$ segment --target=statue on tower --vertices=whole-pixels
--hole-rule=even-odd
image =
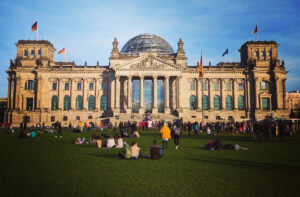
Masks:
[[[117,38],[115,38],[112,44],[113,44],[113,48],[111,53],[111,57],[110,58],[114,59],[119,57],[119,53],[118,44],[119,44],[117,40]]]

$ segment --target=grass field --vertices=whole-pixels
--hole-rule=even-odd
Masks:
[[[42,134],[35,139],[18,139],[18,133],[11,135],[0,132],[0,159],[1,165],[0,196],[210,196],[296,196],[300,196],[300,138],[298,134],[287,138],[286,143],[275,143],[253,142],[250,135],[230,136],[224,133],[213,137],[221,139],[224,144],[231,143],[236,143],[249,148],[249,151],[209,151],[202,148],[211,137],[201,134],[197,136],[188,136],[185,132],[180,139],[180,147],[176,151],[173,141],[169,141],[169,146],[163,159],[154,161],[149,159],[129,160],[115,160],[118,149],[97,149],[95,145],[90,144],[76,145],[70,142],[79,136],[90,137],[90,132],[77,134],[65,130],[61,139],[48,134]],[[162,144],[157,129],[146,132],[141,132],[142,137],[137,140],[143,154],[149,155],[151,143],[155,138]],[[128,138],[124,141],[131,142],[137,139]],[[109,135],[114,131],[104,130]]]

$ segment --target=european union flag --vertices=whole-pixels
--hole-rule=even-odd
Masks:
[[[221,55],[224,56],[229,53],[228,48],[227,47],[226,51]]]

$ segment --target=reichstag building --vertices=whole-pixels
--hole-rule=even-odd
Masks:
[[[203,121],[225,121],[260,120],[266,117],[283,118],[288,116],[285,99],[286,85],[286,72],[284,62],[279,60],[277,50],[279,45],[274,41],[246,41],[239,50],[241,62],[221,62],[214,66],[210,64],[203,67],[204,77],[200,80],[197,65],[191,66],[187,65],[187,58],[185,54],[183,41],[179,38],[177,51],[173,50],[171,46],[161,37],[150,34],[142,34],[130,39],[119,52],[118,40],[114,39],[108,66],[92,65],[77,65],[73,62],[55,62],[54,57],[55,47],[47,40],[20,40],[16,43],[17,53],[15,60],[11,60],[8,71],[8,108],[5,113],[6,122],[16,125],[26,121],[29,125],[41,124],[50,125],[58,120],[64,125],[82,122],[98,122],[106,117],[113,121],[141,120],[147,113],[153,119],[163,119],[167,120],[178,119],[185,121]]]

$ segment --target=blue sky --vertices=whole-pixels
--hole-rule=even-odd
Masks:
[[[24,1],[0,0],[0,97],[7,96],[7,76],[6,71],[9,65],[9,59],[14,59],[16,55],[16,48],[14,44],[20,39],[35,39],[35,33],[31,33],[31,26],[35,21],[39,21],[39,39],[44,39],[52,42],[57,51],[66,46],[66,61],[74,61],[78,65],[83,65],[86,60],[89,65],[96,65],[97,60],[102,65],[108,65],[113,40],[116,36],[120,44],[119,49],[131,38],[142,33],[152,33],[166,39],[176,52],[178,39],[183,38],[185,51],[188,58],[188,65],[195,65],[200,58],[201,49],[203,53],[204,66],[210,61],[214,65],[221,61],[228,60],[220,55],[229,47],[229,61],[241,61],[238,50],[243,43],[249,40],[256,40],[256,36],[251,34],[258,18],[260,40],[275,40],[279,45],[279,58],[284,60],[288,71],[287,90],[300,89],[300,70],[297,66],[300,66],[300,1],[294,0],[253,0],[249,1],[239,0],[214,1],[196,0],[168,0],[150,1],[134,0],[130,1],[122,0],[117,1],[109,0],[91,0],[53,1],[30,0]],[[55,61],[62,61],[63,57],[56,54]]]

